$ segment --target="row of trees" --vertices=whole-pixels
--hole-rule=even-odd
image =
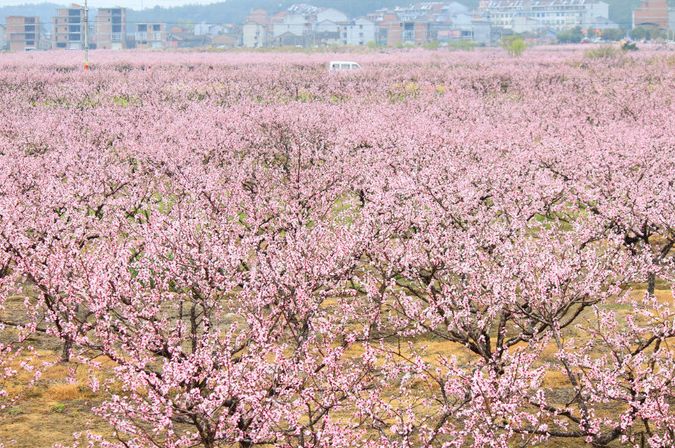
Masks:
[[[671,294],[656,294],[675,280],[672,250],[675,239],[675,143],[670,114],[673,76],[666,61],[655,58],[609,71],[600,64],[576,68],[567,58],[540,56],[516,63],[505,57],[488,66],[471,59],[410,66],[402,55],[353,75],[326,77],[321,65],[258,64],[243,70],[222,64],[211,54],[192,65],[152,67],[108,64],[85,74],[23,64],[3,70],[1,96],[10,107],[0,110],[0,309],[3,362],[18,369],[10,356],[30,357],[24,337],[38,331],[62,341],[62,359],[91,369],[90,386],[104,401],[94,410],[114,428],[117,440],[89,434],[91,444],[109,447],[272,446],[305,447],[425,447],[533,445],[548,440],[663,447],[674,444],[675,311]]]
[[[577,43],[582,42],[585,38],[596,37],[609,41],[618,41],[629,37],[635,40],[663,40],[668,39],[670,35],[667,30],[651,27],[636,27],[627,31],[621,28],[610,28],[601,30],[598,35],[591,30],[585,30],[578,26],[567,30],[560,31],[555,35],[560,43]]]

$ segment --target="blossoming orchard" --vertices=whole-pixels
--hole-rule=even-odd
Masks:
[[[140,448],[249,447],[430,447],[623,446],[668,448],[675,445],[675,249],[675,54],[662,49],[597,59],[570,48],[531,49],[518,59],[501,50],[467,52],[421,51],[350,54],[362,69],[330,74],[325,63],[336,55],[285,53],[96,53],[86,73],[75,54],[1,56],[0,82],[0,446]]]

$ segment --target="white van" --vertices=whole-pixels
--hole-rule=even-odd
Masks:
[[[352,61],[330,61],[328,64],[328,71],[342,71],[357,70],[362,67],[357,63]]]

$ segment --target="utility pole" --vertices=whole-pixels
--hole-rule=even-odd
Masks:
[[[88,5],[87,0],[84,0],[84,17],[83,21],[84,31],[84,70],[87,71],[89,70],[89,60],[88,56],[89,48],[89,30],[88,9]]]

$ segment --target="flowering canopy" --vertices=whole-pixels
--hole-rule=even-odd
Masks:
[[[102,375],[92,374],[90,387],[104,398],[95,411],[115,430],[116,440],[89,434],[91,445],[109,447],[411,447],[512,446],[573,439],[599,447],[615,441],[636,446],[671,447],[674,443],[675,312],[671,295],[656,295],[675,280],[672,250],[675,239],[675,134],[672,60],[651,52],[611,62],[582,61],[576,52],[532,52],[516,62],[496,53],[403,53],[362,56],[360,72],[328,75],[317,54],[305,62],[293,55],[132,55],[127,63],[108,53],[87,74],[51,59],[36,64],[29,55],[7,58],[0,80],[0,238],[0,381],[16,373],[16,360],[30,355],[25,338],[38,330],[62,341],[64,361],[88,364],[94,372],[107,359],[112,367]],[[0,383],[0,406],[11,399]]]

